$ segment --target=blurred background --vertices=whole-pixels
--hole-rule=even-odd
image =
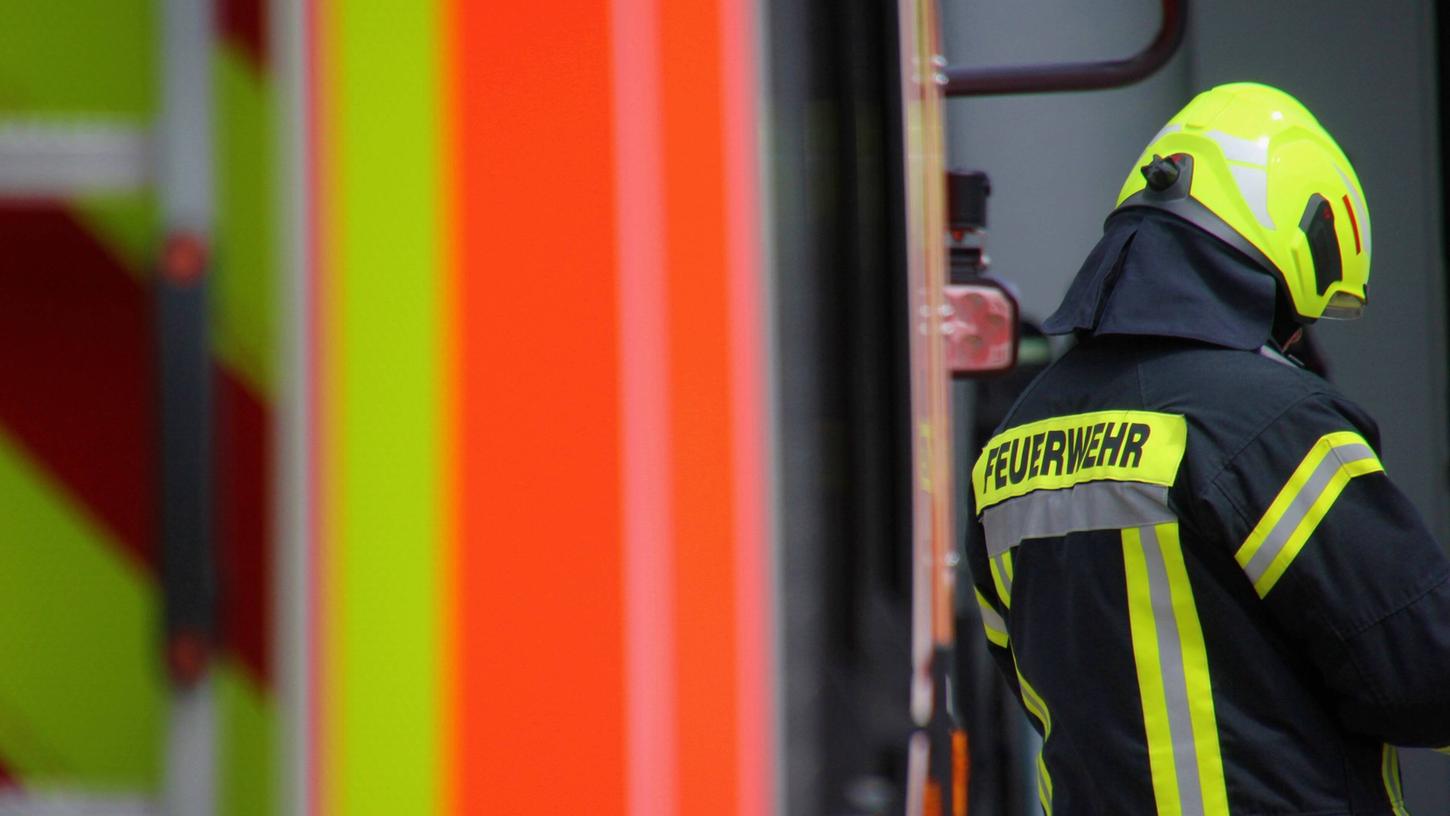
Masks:
[[[924,500],[940,555],[974,453],[1014,395],[1056,350],[1031,327],[1050,312],[1087,251],[1141,147],[1195,92],[1229,80],[1267,81],[1300,97],[1354,160],[1375,217],[1374,287],[1365,319],[1314,331],[1332,379],[1382,423],[1385,465],[1443,542],[1450,542],[1450,455],[1442,103],[1450,19],[1431,0],[1186,3],[1182,45],[1146,80],[1115,90],[942,99],[930,76],[946,69],[1123,58],[1142,50],[1163,24],[1161,0],[798,0],[791,2],[600,0],[509,7],[458,0],[0,0],[0,814],[766,814],[863,816],[908,810],[915,584],[920,615]],[[946,275],[944,168],[990,176],[987,216],[971,233],[1022,307],[1018,371],[996,379],[954,381],[923,442],[920,387],[948,375],[913,332],[924,291]],[[1036,814],[1032,734],[982,653],[973,603],[958,604],[954,703],[970,740],[971,814]],[[1450,767],[1443,756],[1402,752],[1410,812],[1450,814]]]

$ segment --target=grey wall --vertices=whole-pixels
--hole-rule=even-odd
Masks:
[[[1361,321],[1324,327],[1315,333],[1328,352],[1335,382],[1380,421],[1387,470],[1420,509],[1443,544],[1450,541],[1450,458],[1447,454],[1445,280],[1441,230],[1434,11],[1430,0],[1298,0],[1265,3],[1254,0],[1216,0],[1198,4],[1191,18],[1190,81],[1195,89],[1249,78],[1275,84],[1298,96],[1334,135],[1357,168],[1372,216],[1373,250],[1369,307]],[[1450,761],[1427,752],[1403,752],[1404,778],[1411,813],[1450,814]]]
[[[987,170],[992,179],[988,249],[995,271],[1019,287],[1024,312],[1041,320],[1051,312],[1080,263],[1101,233],[1101,225],[1141,148],[1185,101],[1186,60],[1180,56],[1158,75],[1130,88],[1101,92],[950,100],[947,108],[949,163]],[[944,6],[944,51],[952,65],[993,65],[1127,56],[1150,40],[1159,25],[1156,4],[1148,0],[945,0]]]
[[[948,108],[950,161],[987,170],[993,179],[988,248],[997,273],[1018,285],[1025,313],[1041,318],[1049,313],[1100,231],[1101,221],[1138,152],[1166,118],[1198,91],[1226,81],[1255,80],[1281,86],[1307,103],[1350,155],[1365,187],[1374,230],[1371,300],[1365,318],[1352,324],[1326,324],[1317,330],[1339,386],[1380,421],[1387,468],[1443,542],[1450,542],[1450,422],[1447,418],[1446,314],[1438,151],[1435,32],[1432,0],[1279,0],[1215,0],[1193,4],[1185,50],[1160,75],[1129,89],[1089,93],[951,101]],[[952,64],[976,65],[1125,56],[1147,42],[1158,24],[1157,3],[1147,0],[946,0],[944,50]],[[1450,763],[1443,757],[1406,751],[1405,780],[1412,813],[1450,814]]]

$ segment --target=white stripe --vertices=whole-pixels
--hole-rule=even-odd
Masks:
[[[1267,195],[1267,174],[1265,168],[1230,164],[1228,167],[1241,195],[1261,225],[1268,229],[1276,229],[1268,210]]]
[[[1162,127],[1152,139],[1149,143],[1151,145],[1155,144],[1164,137],[1170,134],[1179,132],[1183,129],[1180,125],[1171,123]]]
[[[29,198],[131,193],[147,188],[155,169],[150,159],[153,152],[150,133],[131,123],[87,120],[73,122],[59,121],[22,120],[0,122],[0,197]]]
[[[1261,166],[1266,166],[1268,142],[1267,137],[1256,139],[1245,139],[1217,130],[1209,130],[1203,134],[1217,143],[1221,149],[1226,160]]]
[[[58,791],[30,792],[17,790],[0,792],[0,816],[159,816],[163,811],[153,800],[139,795],[118,794],[108,795],[73,793]]]
[[[621,0],[612,5],[614,121],[618,239],[617,247],[621,384],[620,388],[626,638],[626,697],[627,813],[631,816],[673,816],[678,810],[674,607],[668,393],[666,271],[662,243],[664,217],[660,107],[657,0]]]

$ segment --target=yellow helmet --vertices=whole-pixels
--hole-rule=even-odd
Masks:
[[[1364,193],[1353,168],[1333,139],[1302,104],[1283,91],[1254,82],[1221,85],[1198,95],[1165,125],[1147,146],[1118,194],[1117,208],[1150,207],[1167,210],[1240,250],[1279,278],[1300,321],[1307,324],[1321,317],[1342,319],[1358,317],[1366,300],[1371,251],[1371,228]]]

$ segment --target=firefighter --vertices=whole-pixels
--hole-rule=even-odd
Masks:
[[[1045,328],[1051,334],[1076,334],[1077,345],[1034,381],[985,447],[973,470],[974,522],[967,555],[989,647],[1044,741],[1037,764],[1039,797],[1048,815],[1405,814],[1395,746],[1450,746],[1450,561],[1381,464],[1377,425],[1362,409],[1287,353],[1301,328],[1320,319],[1356,318],[1365,304],[1372,246],[1371,221],[1355,171],[1331,137],[1296,99],[1272,87],[1244,83],[1216,87],[1195,98],[1152,139],[1123,185],[1104,232]]]

